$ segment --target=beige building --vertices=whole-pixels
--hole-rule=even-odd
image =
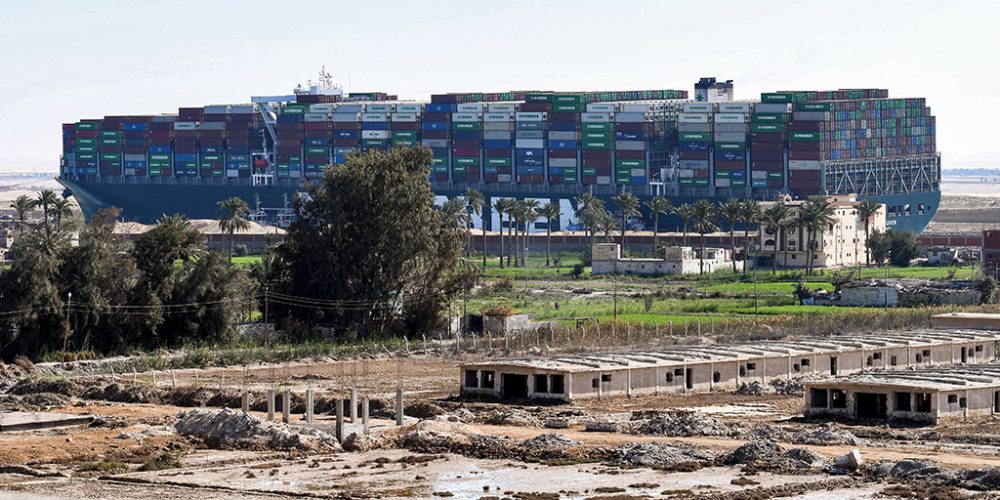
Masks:
[[[855,195],[833,195],[827,198],[835,209],[832,215],[834,222],[815,234],[813,261],[813,267],[827,268],[849,267],[866,263],[866,253],[865,221],[860,219],[855,207],[858,202]],[[777,266],[784,268],[799,268],[807,266],[807,256],[808,230],[792,226],[782,231],[763,226],[758,243],[758,253],[761,259],[761,267],[768,267],[776,249]],[[869,222],[869,233],[886,231],[886,218],[885,205]],[[805,200],[768,202],[761,205],[764,211],[775,203],[784,203],[788,208],[792,218],[797,218]]]
[[[701,249],[689,247],[666,247],[663,259],[651,258],[622,258],[621,253],[621,245],[612,243],[594,245],[592,253],[592,275],[624,274],[646,276],[678,275],[683,274],[697,274],[703,269],[706,274],[722,269],[733,269],[732,253],[729,249],[715,248],[704,248],[704,261],[699,258]],[[736,261],[736,270],[742,270],[744,261]]]

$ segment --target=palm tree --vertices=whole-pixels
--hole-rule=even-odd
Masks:
[[[485,198],[480,192],[471,187],[467,189],[464,195],[467,210],[469,217],[470,223],[473,215],[481,216],[483,208],[485,204]],[[482,221],[483,237],[483,267],[485,270],[486,252],[486,235],[485,237],[486,226],[485,221]],[[472,236],[471,227],[468,234],[467,258],[471,258]]]
[[[726,220],[731,242],[731,249],[733,253],[732,265],[733,273],[737,273],[735,253],[736,248],[735,233],[735,226],[742,216],[743,210],[743,205],[742,201],[736,198],[729,198],[719,206],[719,214]]]
[[[55,221],[55,227],[57,231],[61,230],[63,217],[70,218],[73,214],[72,204],[67,200],[63,198],[58,198],[53,204],[51,211]]]
[[[776,274],[777,266],[777,256],[779,249],[779,245],[786,227],[792,222],[788,208],[782,201],[777,201],[765,210],[761,215],[761,223],[774,231],[774,241],[772,253],[772,274]],[[786,267],[787,265],[787,255],[786,257]],[[763,230],[761,236],[763,239]]]
[[[689,225],[694,216],[693,205],[685,203],[674,209],[675,213],[680,216],[683,222],[683,246],[688,246],[688,235]]]
[[[596,242],[596,230],[597,224],[604,212],[604,206],[602,201],[589,192],[585,192],[575,199],[576,205],[575,215],[580,223],[586,227],[590,237],[591,249]]]
[[[551,235],[553,222],[559,219],[561,212],[558,202],[550,202],[540,207],[539,211],[539,215],[546,220],[546,267],[550,267],[551,239]]]
[[[653,252],[655,256],[659,250],[658,243],[659,221],[660,215],[668,215],[671,213],[672,207],[670,200],[662,196],[657,195],[645,203],[645,206],[650,210],[651,216],[653,219],[654,233],[653,238]]]
[[[524,223],[524,243],[522,259],[522,267],[528,267],[527,263],[530,240],[530,229],[540,216],[539,212],[540,204],[539,200],[529,199],[523,201],[523,208],[524,210],[522,214]]]
[[[826,227],[834,222],[835,207],[825,198],[819,196],[811,198],[804,203],[801,210],[805,214],[802,218],[804,226],[808,233],[807,246],[808,250],[807,259],[807,275],[812,275],[814,257],[814,253],[816,249],[816,234],[818,230],[821,237]]]
[[[692,206],[693,221],[695,222],[695,230],[700,234],[699,274],[704,274],[705,235],[716,230],[717,210],[716,206],[711,202],[705,199],[698,199]]]
[[[500,269],[504,267],[504,241],[503,222],[505,214],[508,212],[510,203],[513,201],[507,198],[499,198],[494,201],[493,208],[497,213],[499,221],[499,227],[498,229],[500,245],[500,251],[499,255],[500,259],[499,264]]]
[[[465,209],[465,202],[461,197],[456,197],[447,200],[441,207],[440,211],[442,215],[442,221],[445,226],[451,228],[467,228],[468,215]]]
[[[518,235],[518,226],[519,220],[517,216],[519,212],[520,201],[515,199],[511,199],[507,209],[508,221],[508,238],[511,244],[511,250],[507,256],[507,266],[511,267],[511,253],[513,253],[515,264],[516,266],[518,253],[517,247],[518,243],[517,239]]]
[[[218,224],[220,229],[228,234],[229,257],[232,261],[233,251],[233,245],[234,233],[248,230],[250,227],[248,217],[250,213],[249,208],[244,200],[238,196],[234,196],[218,202],[219,215]]]
[[[620,244],[624,251],[625,245],[626,233],[629,217],[641,216],[640,203],[637,197],[633,194],[626,191],[622,191],[610,199],[619,209],[621,213],[621,229]]]
[[[42,206],[43,212],[44,223],[47,227],[49,225],[50,208],[58,199],[57,195],[51,190],[44,190],[39,193],[34,206]]]
[[[870,233],[870,222],[873,217],[877,215],[880,210],[882,205],[872,200],[865,200],[855,205],[858,217],[864,221],[865,242],[866,264],[866,268],[870,266],[870,254],[867,243]]]
[[[26,225],[26,221],[29,214],[36,206],[36,201],[25,195],[20,195],[11,203],[10,207],[16,211],[20,229],[23,231]]]
[[[759,201],[752,198],[746,200],[742,203],[739,218],[744,228],[744,259],[743,274],[746,275],[747,271],[747,265],[751,250],[751,241],[749,237],[750,227],[759,222],[761,218],[761,209]]]
[[[602,232],[606,243],[610,243],[612,240],[611,234],[617,227],[618,221],[616,217],[608,211],[602,209],[601,211],[595,213],[595,230],[598,230]]]

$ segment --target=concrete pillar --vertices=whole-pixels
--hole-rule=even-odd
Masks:
[[[272,387],[268,392],[267,399],[267,415],[268,421],[274,421],[275,413],[275,391]]]
[[[735,373],[736,387],[739,388],[741,384],[740,368],[741,362],[738,358],[735,362]]]
[[[404,421],[404,416],[403,411],[404,407],[403,400],[403,392],[402,388],[398,388],[396,392],[396,422],[397,426],[402,426]]]
[[[243,413],[249,413],[249,394],[246,389],[244,389],[241,400],[241,408]]]
[[[306,410],[305,419],[307,423],[311,424],[314,420],[314,396],[313,389],[307,389],[306,394]]]
[[[358,422],[357,395],[357,388],[352,388],[350,392],[350,406],[349,410],[351,423],[354,424]]]
[[[282,393],[282,421],[286,424],[290,422],[290,391],[286,388]]]
[[[363,432],[365,435],[369,434],[369,397],[365,396],[362,400],[362,414]]]
[[[339,443],[343,441],[343,424],[344,416],[343,405],[344,401],[340,399],[335,400],[336,412],[335,436]]]

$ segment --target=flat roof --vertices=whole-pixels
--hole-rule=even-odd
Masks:
[[[949,365],[945,367],[873,372],[867,372],[830,378],[806,383],[807,388],[814,386],[830,387],[855,386],[859,385],[869,387],[920,389],[935,391],[950,391],[971,389],[1000,387],[1000,364],[990,363],[973,365]]]
[[[989,333],[984,331],[959,329],[939,330],[928,329],[904,333],[889,332],[862,336],[814,337],[752,343],[680,346],[674,346],[658,350],[611,353],[598,353],[542,358],[525,358],[497,359],[461,364],[463,368],[474,368],[507,367],[569,372],[605,371],[654,367],[673,367],[706,362],[728,362],[759,359],[766,357],[799,356],[858,349],[873,350],[901,347],[923,347],[961,342],[992,341],[1000,340],[1000,333]]]

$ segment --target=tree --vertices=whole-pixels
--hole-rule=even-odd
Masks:
[[[730,247],[733,253],[732,264],[733,273],[737,273],[736,262],[735,224],[739,222],[743,212],[743,205],[742,201],[736,198],[729,198],[719,206],[718,214],[726,220],[731,243]]]
[[[688,246],[688,241],[689,225],[694,216],[694,210],[693,205],[685,203],[675,208],[675,213],[682,219],[683,225],[683,246]]]
[[[651,216],[653,220],[654,229],[653,240],[653,251],[654,255],[657,255],[659,251],[658,239],[660,215],[669,215],[672,210],[672,205],[669,199],[662,196],[657,195],[646,202],[645,205],[650,211]]]
[[[891,265],[899,267],[908,267],[911,261],[920,255],[920,245],[914,233],[909,231],[902,232],[900,231],[888,230],[887,234],[890,240],[889,249],[889,258]]]
[[[464,196],[469,214],[469,220],[471,221],[473,215],[482,217],[483,209],[485,205],[485,199],[482,193],[471,187],[467,189]],[[483,267],[484,273],[486,266],[486,224],[485,219],[481,219],[483,238]],[[469,240],[467,252],[467,257],[471,257],[472,236],[470,229],[469,236]]]
[[[507,254],[507,266],[511,267],[511,254],[513,254],[514,260],[514,264],[516,265],[518,253],[517,246],[517,222],[516,217],[519,210],[520,209],[519,200],[511,199],[507,207],[508,223],[508,239],[510,242],[511,251]]]
[[[618,228],[618,220],[612,213],[606,210],[602,210],[595,214],[595,229],[603,233],[605,242],[608,243],[612,242],[611,233]]]
[[[637,197],[633,194],[627,191],[622,191],[611,198],[611,201],[619,208],[621,219],[621,228],[620,245],[624,251],[626,239],[626,233],[629,218],[634,217],[641,216],[640,203]]]
[[[10,250],[17,256],[9,268],[0,273],[0,310],[5,312],[0,318],[3,324],[0,328],[0,351],[8,361],[18,355],[34,357],[61,350],[68,333],[65,304],[58,285],[60,260],[55,253],[42,248],[38,238],[43,234],[37,230],[21,235]]]
[[[11,203],[10,208],[14,209],[16,212],[19,224],[19,228],[23,231],[26,227],[27,218],[30,213],[36,206],[36,201],[30,198],[26,195],[20,195]]]
[[[67,200],[63,198],[58,198],[52,203],[51,214],[55,221],[55,227],[57,231],[62,230],[62,223],[64,218],[72,217],[73,213],[72,204]]]
[[[862,220],[864,224],[865,240],[867,240],[870,234],[870,223],[872,218],[877,215],[882,206],[882,205],[872,200],[864,200],[855,206],[858,218]],[[867,245],[865,246],[866,258],[866,267],[870,267],[870,254]]]
[[[590,235],[591,249],[596,242],[596,236],[597,226],[605,211],[603,201],[586,191],[575,199],[576,205],[575,215],[579,222],[584,225]]]
[[[503,223],[504,217],[508,212],[511,204],[514,200],[507,198],[498,198],[494,203],[493,208],[497,213],[499,221],[499,226],[498,230],[500,245],[499,258],[500,256],[499,267],[504,268],[504,238]]]
[[[440,208],[441,219],[444,224],[457,230],[466,230],[468,223],[468,215],[466,211],[466,206],[465,201],[461,198],[456,197],[447,200]]]
[[[527,210],[523,200],[516,200],[511,209],[511,215],[513,222],[513,232],[512,247],[515,267],[519,267],[521,264],[523,249],[521,238],[522,232],[522,226]]]
[[[553,223],[558,220],[561,215],[561,211],[558,202],[551,202],[542,206],[539,211],[539,215],[546,220],[546,267],[550,267],[551,241],[551,236]]]
[[[44,224],[48,226],[51,213],[50,208],[58,199],[57,195],[51,190],[44,190],[39,193],[34,206],[40,206],[43,211],[43,216]]]
[[[523,201],[523,219],[525,228],[524,235],[524,253],[522,259],[522,266],[527,267],[528,266],[527,262],[530,242],[530,230],[539,217],[540,202],[537,200],[529,199]]]
[[[890,253],[891,241],[891,237],[885,233],[877,230],[871,233],[866,242],[866,248],[874,261],[880,267],[885,263]]]
[[[250,211],[245,201],[241,197],[234,196],[218,202],[219,215],[218,224],[219,228],[227,234],[229,258],[232,259],[234,233],[248,230],[251,227],[248,218]]]
[[[774,241],[772,253],[772,274],[776,274],[777,266],[777,255],[779,250],[779,246],[786,247],[787,245],[783,243],[784,233],[785,230],[792,220],[788,207],[781,201],[777,201],[762,212],[761,219],[761,223],[774,232]],[[763,246],[763,239],[761,243]]]
[[[761,213],[761,207],[759,201],[751,198],[746,200],[741,204],[741,208],[739,216],[739,220],[743,224],[744,232],[744,259],[743,274],[746,275],[751,251],[751,240],[749,237],[750,228],[754,225],[760,223]]]
[[[692,206],[692,212],[696,230],[700,236],[699,274],[704,274],[704,257],[706,244],[704,235],[717,229],[716,222],[718,214],[716,206],[711,202],[705,199],[698,199]]]
[[[817,240],[817,233],[821,238],[827,227],[835,222],[833,216],[836,210],[834,206],[826,198],[819,196],[815,196],[807,200],[801,207],[803,224],[807,232],[807,275],[812,275],[815,251],[818,249]]]
[[[346,163],[328,168],[319,184],[309,187],[310,199],[298,201],[295,207],[296,220],[290,225],[284,242],[279,248],[285,278],[278,285],[285,294],[299,298],[296,305],[284,304],[280,311],[288,317],[309,323],[330,325],[342,333],[364,338],[392,333],[425,333],[438,326],[447,301],[461,290],[459,263],[465,236],[446,220],[442,211],[434,210],[428,170],[433,160],[428,148],[395,148],[388,152],[374,151],[350,156]]]

